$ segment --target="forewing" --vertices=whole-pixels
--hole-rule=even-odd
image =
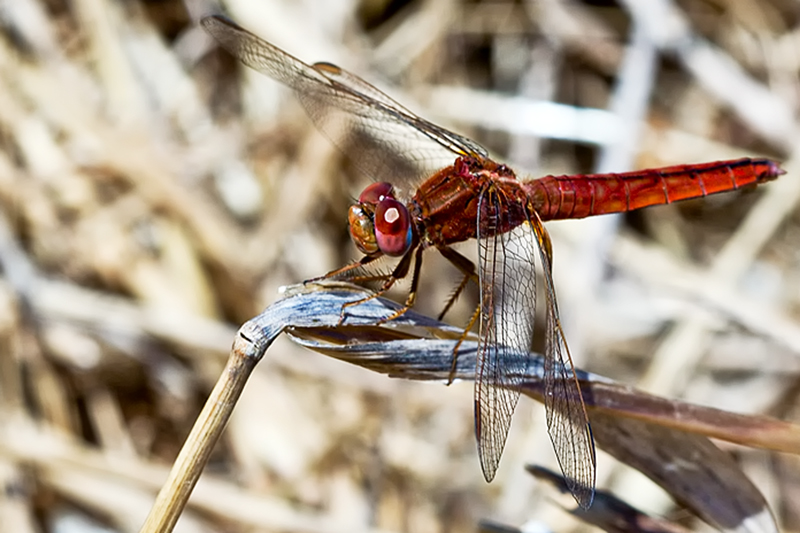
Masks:
[[[505,207],[508,199],[499,191],[491,187],[479,197],[478,225],[480,296],[480,334],[475,383],[475,411],[476,435],[482,468],[487,481],[493,479],[506,441],[513,413],[519,398],[519,388],[525,372],[534,329],[536,293],[535,280],[535,244],[530,225],[523,224],[509,232],[498,234],[501,228],[507,227],[508,211]]]
[[[417,181],[452,163],[457,155],[469,155],[481,158],[487,157],[486,151],[477,143],[418,117],[373,86],[356,76],[329,63],[306,64],[228,20],[220,17],[207,17],[201,21],[206,30],[218,40],[221,45],[247,65],[291,88],[295,93],[318,128],[344,152],[355,166],[372,179],[379,181],[387,181],[410,189]]]
[[[383,107],[383,111],[393,114],[397,113],[396,119],[414,127],[429,140],[434,142],[446,148],[448,152],[447,156],[452,158],[453,154],[466,155],[482,158],[489,157],[486,149],[476,142],[468,138],[426,120],[418,116],[378,89],[358,76],[329,63],[319,62],[312,66],[334,83],[338,84],[355,94],[371,99],[377,104]]]
[[[533,235],[540,257],[545,285],[547,322],[544,367],[544,400],[549,434],[559,463],[569,488],[579,505],[586,510],[591,504],[594,497],[596,466],[594,441],[571,356],[567,346],[560,321],[552,275],[552,251],[549,234],[534,211],[530,221]]]

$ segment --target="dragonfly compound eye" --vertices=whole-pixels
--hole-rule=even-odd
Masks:
[[[361,194],[359,198],[359,202],[373,207],[378,205],[380,201],[387,197],[394,198],[393,191],[393,187],[390,183],[384,182],[377,182],[366,187]]]
[[[371,255],[376,253],[380,250],[376,238],[374,226],[370,215],[358,205],[354,205],[349,208],[348,219],[350,236],[354,243],[361,252],[367,255]]]
[[[390,256],[401,256],[408,250],[412,242],[412,234],[410,216],[408,210],[402,203],[391,197],[385,197],[377,205],[374,216],[375,236],[378,246],[383,253]]]

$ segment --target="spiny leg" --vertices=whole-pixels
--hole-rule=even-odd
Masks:
[[[388,317],[380,320],[379,323],[387,322],[395,319],[401,316],[409,310],[413,306],[416,297],[419,280],[422,261],[422,253],[423,249],[421,246],[416,248],[414,269],[412,273],[412,280],[410,290],[404,306]]]
[[[382,256],[379,252],[373,255],[364,255],[360,260],[331,271],[321,276],[309,279],[304,281],[303,284],[314,283],[323,280],[334,278],[352,270],[365,266]],[[383,279],[389,276],[383,276],[377,279]]]
[[[472,278],[468,275],[464,275],[460,283],[456,288],[451,294],[448,299],[443,309],[437,317],[437,320],[442,321],[449,310],[455,302],[470,280]]]
[[[438,247],[440,253],[457,268],[464,273],[464,278],[458,288],[450,298],[439,317],[440,321],[463,290],[470,279],[478,283],[479,279],[474,263],[460,253],[449,247]],[[457,365],[458,350],[480,315],[481,308],[479,304],[453,350],[453,359],[448,380],[448,385],[452,383],[455,377]]]
[[[393,285],[396,281],[403,278],[407,275],[414,249],[410,249],[402,258],[392,273],[387,278],[379,290],[367,297],[343,304],[340,314],[338,325],[344,324],[345,316],[346,307],[356,306],[362,304],[380,296],[387,292]]]
[[[466,286],[469,280],[471,279],[478,283],[479,279],[476,272],[475,266],[472,261],[450,247],[443,246],[437,248],[442,255],[464,274],[464,278],[454,292],[449,298],[442,312],[439,314],[438,319],[442,320]]]
[[[454,381],[456,373],[457,367],[458,350],[477,320],[480,315],[481,308],[479,304],[476,309],[458,341],[453,349],[452,363],[447,383],[448,387]]]
[[[359,276],[355,276],[347,278],[348,281],[355,283],[367,283],[379,281],[386,281],[391,277],[392,273],[384,273],[380,274],[369,275]]]
[[[303,285],[337,277],[355,269],[366,266],[384,255],[379,253],[372,255],[365,255],[359,260],[329,272],[324,275],[303,281]],[[392,273],[384,273],[380,274],[355,276],[348,276],[345,280],[355,283],[367,283],[377,281],[381,281],[385,282],[392,277]],[[353,304],[362,303],[358,301]]]
[[[464,274],[478,283],[479,280],[476,268],[472,261],[452,248],[447,246],[436,247],[442,255]]]

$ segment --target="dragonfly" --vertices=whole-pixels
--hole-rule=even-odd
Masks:
[[[397,281],[412,276],[407,301],[389,320],[414,305],[424,250],[435,248],[463,274],[463,280],[446,305],[443,314],[470,281],[478,283],[480,302],[463,335],[478,322],[479,338],[474,386],[475,432],[482,471],[487,481],[494,479],[509,431],[534,336],[537,261],[541,268],[545,306],[543,392],[548,431],[560,466],[573,496],[583,509],[593,502],[596,471],[595,447],[585,403],[559,317],[552,272],[553,256],[551,240],[542,222],[622,212],[728,191],[769,181],[784,173],[779,164],[767,159],[742,159],[620,173],[551,176],[521,181],[510,167],[494,161],[479,143],[421,118],[358,76],[327,62],[307,64],[221,16],[205,17],[200,23],[224,48],[248,66],[291,88],[316,126],[346,154],[353,165],[373,180],[347,212],[351,239],[363,255],[360,260],[326,274],[323,278],[353,274],[381,257],[400,258],[392,271],[369,278],[383,283],[374,296],[386,293]],[[478,246],[478,265],[457,251],[452,245],[474,239]]]

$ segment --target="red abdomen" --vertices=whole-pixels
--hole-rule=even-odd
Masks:
[[[542,220],[581,218],[595,215],[622,212],[649,206],[670,203],[675,201],[701,197],[771,180],[784,173],[777,163],[766,159],[742,159],[691,165],[681,165],[626,173],[560,176],[548,176],[524,183],[524,187]]]

